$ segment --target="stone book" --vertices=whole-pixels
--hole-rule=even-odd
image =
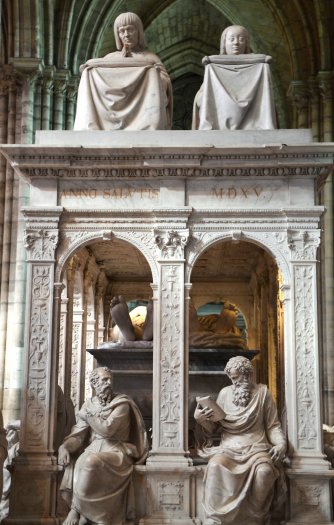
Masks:
[[[225,413],[222,409],[211,396],[206,396],[202,397],[196,397],[196,400],[199,405],[203,408],[208,408],[213,410],[214,419],[215,421],[219,421],[225,418]]]

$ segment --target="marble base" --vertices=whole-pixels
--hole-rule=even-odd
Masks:
[[[332,481],[334,478],[334,470],[306,472],[302,470],[294,469],[287,469],[286,472],[289,484],[290,512],[291,521],[287,521],[285,525],[308,525],[312,524],[323,525],[333,524],[332,493]]]
[[[144,511],[144,515],[138,516],[139,520],[139,525],[201,525],[202,521],[201,511],[201,507],[203,468],[199,467],[179,467],[170,468],[164,465],[150,466],[147,465],[142,467],[136,467],[137,489],[136,499],[140,496]],[[141,479],[141,494],[138,494],[138,478]]]

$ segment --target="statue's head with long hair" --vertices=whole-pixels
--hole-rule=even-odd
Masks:
[[[141,20],[137,14],[130,12],[120,14],[115,20],[114,23],[114,31],[116,46],[119,51],[123,49],[127,42],[133,50],[137,50],[141,51],[145,48],[144,32],[143,25]],[[128,36],[124,33],[128,30]]]

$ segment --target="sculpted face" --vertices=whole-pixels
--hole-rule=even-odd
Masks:
[[[247,44],[247,36],[246,32],[244,28],[240,26],[232,26],[227,30],[225,42],[225,46],[226,54],[238,55],[245,53]]]
[[[120,26],[118,30],[118,34],[121,41],[123,45],[129,48],[134,49],[139,46],[138,45],[139,41],[139,37],[138,28],[134,25],[129,24],[129,25]]]
[[[99,376],[97,382],[96,380],[95,389],[97,395],[103,395],[112,393],[112,376],[109,371],[102,370],[100,371],[99,372]]]
[[[229,373],[229,376],[233,384],[237,386],[244,385],[249,385],[250,383],[250,377],[242,373],[237,369],[236,368],[232,368]]]

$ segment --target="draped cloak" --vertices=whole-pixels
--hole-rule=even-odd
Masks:
[[[65,500],[82,516],[94,523],[111,523],[115,525],[123,525],[127,519],[133,519],[134,515],[132,484],[131,485],[133,464],[143,462],[147,455],[148,447],[143,419],[137,406],[127,395],[116,395],[110,403],[105,406],[101,405],[97,397],[93,397],[85,402],[78,414],[76,423],[64,442],[69,441],[68,448],[71,453],[76,452],[80,454],[75,462],[66,467],[60,489]],[[88,491],[82,484],[83,474],[90,479]]]
[[[102,59],[91,59],[81,67],[82,73],[78,92],[76,116],[73,130],[159,130],[170,129],[172,124],[172,89],[170,79],[163,65],[155,54],[145,51],[140,52],[133,52],[131,57],[124,57],[121,52],[111,53]]]
[[[275,129],[277,125],[269,65],[266,61],[272,58],[265,55],[250,55],[220,55],[208,57],[211,62],[205,66],[204,80],[200,89],[196,95],[194,103],[192,128],[202,130],[234,130],[243,129],[248,130]]]
[[[271,468],[273,479],[280,481],[276,488],[279,492],[278,497],[284,501],[286,487],[282,470],[273,464],[268,451],[276,444],[285,444],[285,438],[280,425],[275,404],[269,391],[265,385],[257,384],[249,403],[246,407],[236,406],[233,402],[233,391],[232,386],[224,387],[219,394],[217,402],[226,414],[225,419],[221,422],[222,428],[221,442],[219,446],[203,450],[210,459],[205,474],[203,504],[206,519],[205,525],[237,523],[239,525],[262,524],[267,517],[272,503],[272,496],[268,499],[262,509],[257,508],[252,497],[252,485],[256,469],[258,465],[265,463]]]

